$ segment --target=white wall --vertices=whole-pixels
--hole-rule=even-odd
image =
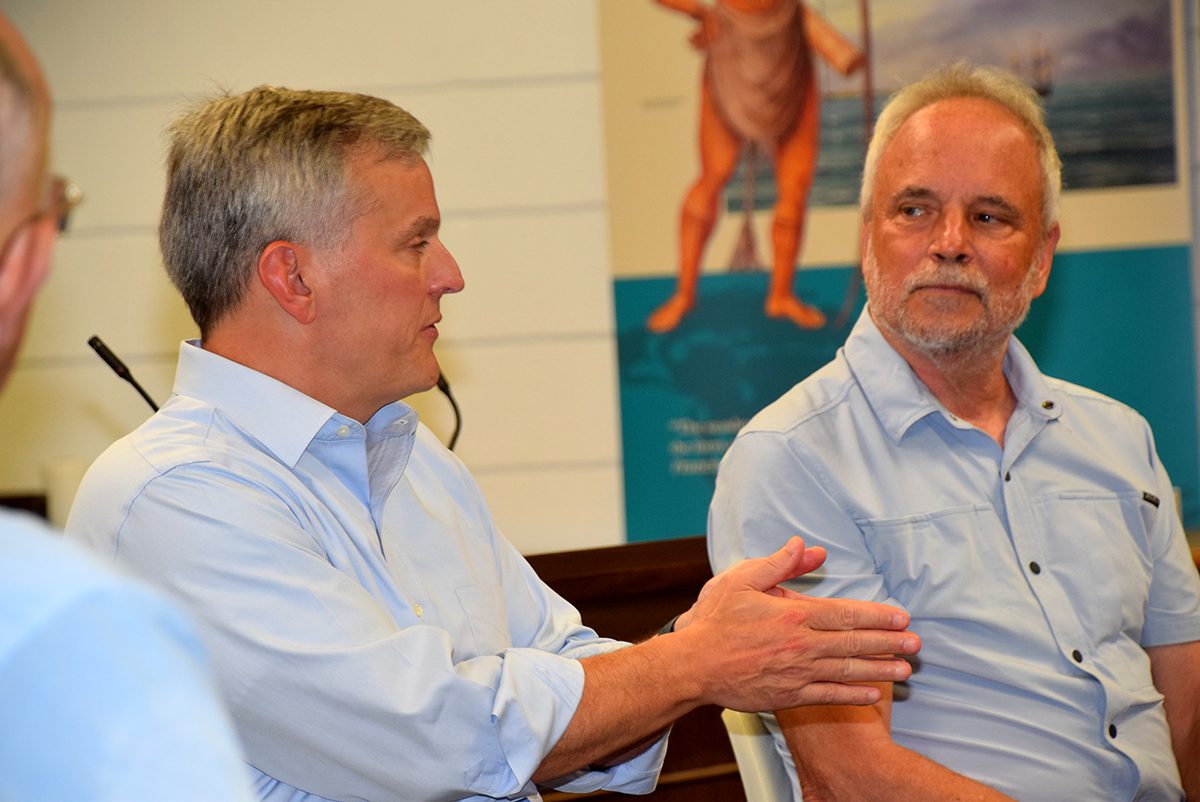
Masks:
[[[163,126],[190,100],[221,88],[239,91],[261,83],[363,91],[389,98],[413,112],[434,131],[432,165],[444,219],[443,236],[466,274],[467,292],[444,299],[439,355],[466,417],[458,452],[476,474],[504,532],[526,553],[606,545],[624,541],[611,292],[607,239],[599,67],[594,3],[577,0],[447,0],[441,3],[412,0],[208,0],[202,3],[155,0],[5,0],[4,9],[40,56],[55,94],[54,168],[78,182],[87,194],[69,235],[61,241],[54,273],[37,307],[22,359],[0,402],[0,495],[40,492],[46,470],[64,459],[91,458],[150,414],[132,388],[112,376],[84,342],[98,332],[160,401],[169,395],[178,340],[195,334],[186,310],[162,273],[154,235],[162,189]],[[452,427],[447,405],[435,392],[415,400],[427,422],[445,438]]]

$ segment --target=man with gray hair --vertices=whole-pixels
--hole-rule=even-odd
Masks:
[[[1200,585],[1172,502],[1173,492],[1145,421],[1130,408],[1094,392],[1042,375],[1013,333],[1046,285],[1058,238],[1059,160],[1034,92],[1004,72],[958,63],[901,90],[881,113],[867,156],[861,198],[866,309],[835,359],[754,417],[732,444],[720,468],[709,520],[710,557],[716,570],[771,551],[795,532],[828,550],[824,568],[787,585],[807,594],[880,601],[906,608],[924,644],[909,681],[889,688],[874,706],[783,709],[767,719],[782,757],[794,767],[794,794],[808,800],[1179,800],[1200,798]]]
[[[470,474],[400,399],[433,386],[440,376],[434,350],[443,296],[464,288],[459,268],[439,237],[441,219],[425,154],[429,132],[412,116],[385,100],[356,94],[261,88],[201,104],[173,125],[160,239],[166,267],[200,327],[201,340],[182,344],[173,396],[155,416],[100,457],[81,485],[67,530],[184,599],[200,620],[264,800],[537,800],[539,783],[566,790],[647,792],[655,784],[670,722],[701,703],[758,711],[816,703],[869,704],[881,693],[857,682],[887,682],[908,676],[907,662],[876,656],[917,651],[903,612],[875,603],[800,598],[777,585],[817,566],[824,555],[795,539],[710,581],[670,632],[633,646],[599,638],[500,535]]]
[[[248,777],[228,717],[219,704],[209,666],[193,628],[173,604],[71,544],[32,517],[0,511],[0,791],[2,800],[88,800],[92,802],[150,802],[154,800],[250,800]],[[34,298],[49,270],[56,236],[74,199],[63,180],[47,176],[50,99],[39,66],[17,30],[0,14],[0,386],[10,374]]]

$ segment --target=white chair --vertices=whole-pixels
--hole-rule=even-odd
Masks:
[[[725,709],[721,716],[731,743],[746,796],[748,802],[786,802],[792,798],[791,783],[783,761],[776,750],[773,737],[758,715]]]

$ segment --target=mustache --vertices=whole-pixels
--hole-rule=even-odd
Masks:
[[[980,272],[960,266],[954,267],[936,266],[927,270],[908,276],[904,282],[903,289],[906,294],[922,288],[934,286],[943,287],[966,291],[985,297],[989,293],[986,279]]]

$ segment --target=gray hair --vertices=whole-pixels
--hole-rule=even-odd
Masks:
[[[860,210],[865,220],[869,216],[879,158],[893,137],[906,120],[918,111],[941,100],[966,97],[985,99],[997,104],[1013,115],[1031,135],[1039,152],[1039,161],[1043,177],[1042,206],[1043,232],[1048,231],[1057,220],[1059,198],[1061,191],[1061,162],[1051,134],[1045,124],[1043,107],[1036,93],[1025,83],[1010,73],[994,67],[974,66],[964,62],[958,62],[938,69],[922,79],[903,88],[891,97],[878,118],[866,156],[860,196]]]
[[[38,98],[30,78],[20,66],[15,55],[0,37],[0,141],[4,150],[0,155],[0,210],[4,209],[26,190],[32,172],[41,170],[35,151],[38,146]]]
[[[361,94],[326,91],[304,91],[262,85],[239,95],[218,97],[192,108],[170,126],[166,193],[158,236],[166,270],[187,304],[202,336],[241,303],[251,282],[259,254],[273,240],[290,240],[327,248],[342,241],[362,202],[346,183],[348,158],[364,149],[378,149],[386,159],[418,160],[426,154],[430,132],[410,114],[386,100]]]

